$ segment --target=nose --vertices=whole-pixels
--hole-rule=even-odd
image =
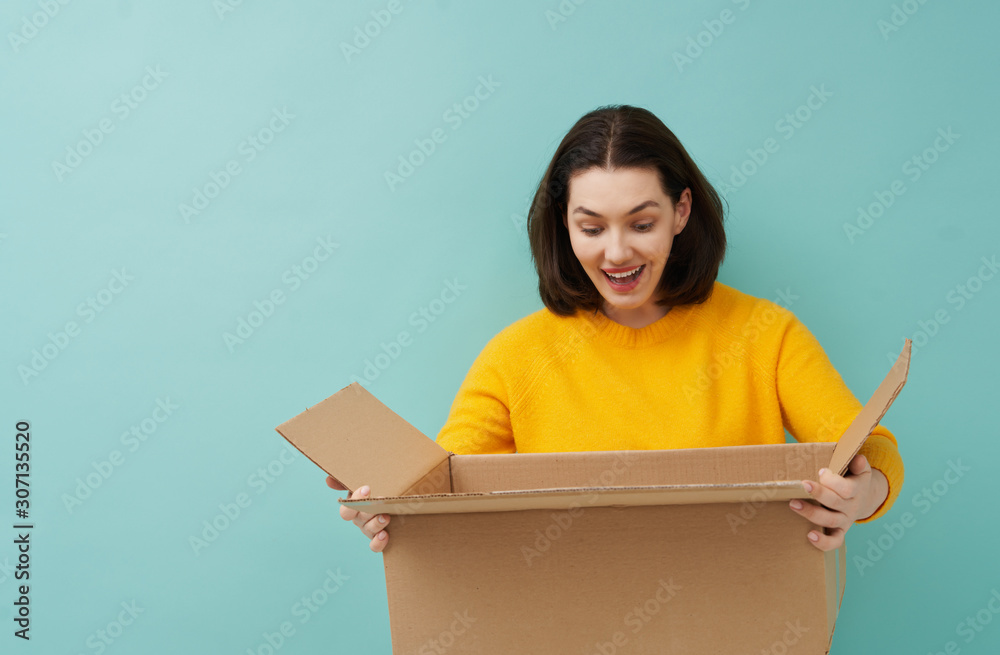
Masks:
[[[605,250],[605,256],[608,262],[614,266],[623,265],[630,261],[632,257],[632,251],[627,234],[622,230],[618,229],[607,229],[608,241]]]

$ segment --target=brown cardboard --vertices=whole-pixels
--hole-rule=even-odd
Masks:
[[[799,480],[814,479],[820,467],[843,471],[905,384],[911,350],[908,338],[897,362],[838,443],[803,443],[673,450],[457,455],[444,451],[355,382],[276,428],[280,434],[351,490],[368,483],[373,491],[368,499],[339,501],[364,512],[392,514],[390,542],[383,554],[394,653],[643,653],[828,653],[846,581],[846,546],[824,554],[805,538],[812,524],[786,507],[789,498],[810,498]]]
[[[371,496],[403,494],[448,459],[448,453],[379,401],[356,382],[279,426],[277,430],[307,457],[352,491],[367,483],[371,487]],[[385,466],[372,466],[375,461]]]
[[[865,440],[879,422],[904,385],[907,377],[911,352],[911,340],[906,338],[903,350],[885,378],[839,440],[830,463],[829,469],[844,475],[850,462],[859,451]]]

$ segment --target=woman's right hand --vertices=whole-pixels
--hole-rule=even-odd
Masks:
[[[341,504],[340,509],[340,515],[344,520],[351,521],[360,528],[363,533],[370,539],[369,548],[374,552],[381,552],[387,544],[388,538],[388,533],[385,529],[389,522],[390,516],[385,514],[375,515],[364,513]],[[364,485],[351,494],[350,499],[366,497],[371,490],[368,486]],[[338,490],[347,490],[344,486],[331,476],[326,479],[327,487]]]

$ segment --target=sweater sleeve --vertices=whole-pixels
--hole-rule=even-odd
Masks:
[[[837,441],[862,408],[862,403],[855,397],[829,359],[819,342],[803,323],[788,310],[783,310],[789,318],[783,325],[777,362],[775,382],[785,428],[800,442],[824,442]],[[889,489],[887,497],[871,516],[855,521],[859,523],[870,522],[884,515],[892,506],[899,494],[904,480],[904,468],[895,436],[882,425],[877,425],[860,450],[872,468],[880,471],[887,477]]]
[[[447,420],[437,436],[436,441],[441,447],[455,454],[496,454],[516,452],[509,410],[510,404],[506,384],[499,364],[502,360],[498,356],[498,340],[495,336],[483,349],[472,364],[454,399]]]

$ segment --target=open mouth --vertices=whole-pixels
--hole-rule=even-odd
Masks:
[[[602,270],[602,272],[612,285],[618,287],[625,287],[630,285],[639,279],[646,265],[641,265],[634,271],[626,275],[613,275]]]

